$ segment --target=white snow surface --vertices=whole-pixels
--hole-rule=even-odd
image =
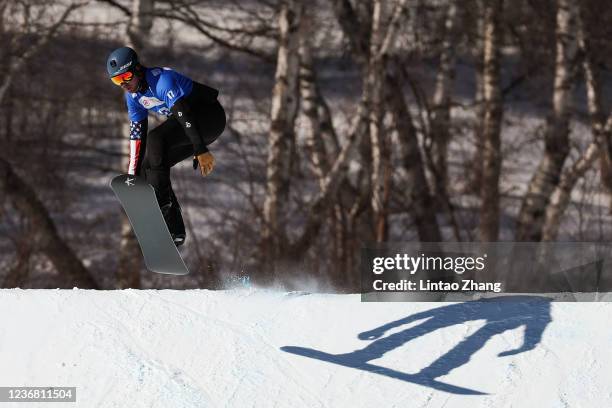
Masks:
[[[502,302],[485,305],[490,313],[478,318],[483,303],[361,303],[359,295],[312,294],[247,288],[221,291],[126,290],[118,291],[57,290],[0,290],[0,362],[0,386],[77,386],[77,403],[51,403],[56,407],[457,407],[612,407],[612,303],[552,303],[543,308],[523,303],[527,321],[545,325],[543,335],[534,349],[499,358],[498,354],[521,347],[526,326],[511,324],[508,330],[488,337],[480,345],[470,341],[488,324],[505,324],[517,318],[517,303]],[[391,328],[378,340],[387,352],[368,363],[380,367],[374,370],[310,358],[283,351],[286,346],[304,347],[334,354],[351,353],[377,341],[358,339],[358,334],[424,311],[433,316]],[[436,382],[462,388],[442,389],[422,380],[421,371],[440,357],[449,373],[436,378]],[[469,361],[463,362],[442,356],[459,345],[472,344]],[[49,403],[1,403],[1,407],[48,407]],[[435,319],[442,323],[434,330],[417,330]],[[409,342],[401,336],[417,332]],[[387,373],[405,373],[401,379]],[[544,315],[549,305],[550,321]],[[481,394],[471,395],[464,390]]]

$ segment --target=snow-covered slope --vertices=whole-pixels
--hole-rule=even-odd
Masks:
[[[77,386],[77,403],[64,403],[56,406],[101,407],[542,407],[612,407],[612,303],[552,303],[536,301],[489,303],[361,303],[358,295],[325,295],[244,289],[227,291],[165,291],[0,290],[0,386]],[[308,348],[345,357],[326,356],[327,362],[299,354],[315,354]],[[501,357],[497,355],[522,347],[524,337],[536,347]],[[386,325],[386,332],[377,339],[367,338]],[[26,406],[49,406],[45,403]]]

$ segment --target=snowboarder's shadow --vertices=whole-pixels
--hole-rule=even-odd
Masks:
[[[541,340],[544,330],[551,321],[550,306],[551,299],[545,297],[527,296],[509,296],[447,305],[411,315],[359,334],[358,338],[362,340],[375,340],[364,348],[345,354],[330,354],[316,350],[291,346],[281,347],[283,351],[318,359],[434,388],[443,391],[459,394],[483,395],[481,392],[440,382],[435,379],[447,374],[454,369],[468,362],[473,354],[483,347],[490,338],[503,332],[525,326],[523,344],[518,348],[498,353],[499,357],[514,355],[534,349]],[[416,374],[408,374],[369,363],[369,361],[380,358],[386,353],[416,338],[440,329],[475,320],[486,320],[485,325],[467,337],[446,353]],[[391,329],[425,319],[422,323],[384,337],[384,333]]]

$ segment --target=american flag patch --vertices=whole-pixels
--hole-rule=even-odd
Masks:
[[[142,124],[141,122],[137,122],[131,121],[130,126],[130,140],[137,140],[141,139],[142,133]]]

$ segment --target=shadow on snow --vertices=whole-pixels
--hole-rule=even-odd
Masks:
[[[455,394],[474,395],[486,395],[486,393],[441,382],[436,379],[467,363],[473,354],[483,347],[490,338],[503,332],[525,326],[523,343],[519,348],[498,353],[499,357],[514,355],[534,349],[541,340],[544,330],[551,321],[550,306],[551,299],[545,297],[527,296],[509,296],[447,305],[411,315],[359,334],[358,338],[362,340],[373,340],[370,344],[359,350],[343,354],[331,354],[312,349],[292,346],[280,347],[283,351],[369,372]],[[416,374],[409,374],[369,363],[369,361],[380,358],[386,353],[416,338],[441,329],[473,320],[486,320],[485,325],[464,339],[449,351]],[[387,330],[424,319],[422,323],[399,332],[383,337]]]

